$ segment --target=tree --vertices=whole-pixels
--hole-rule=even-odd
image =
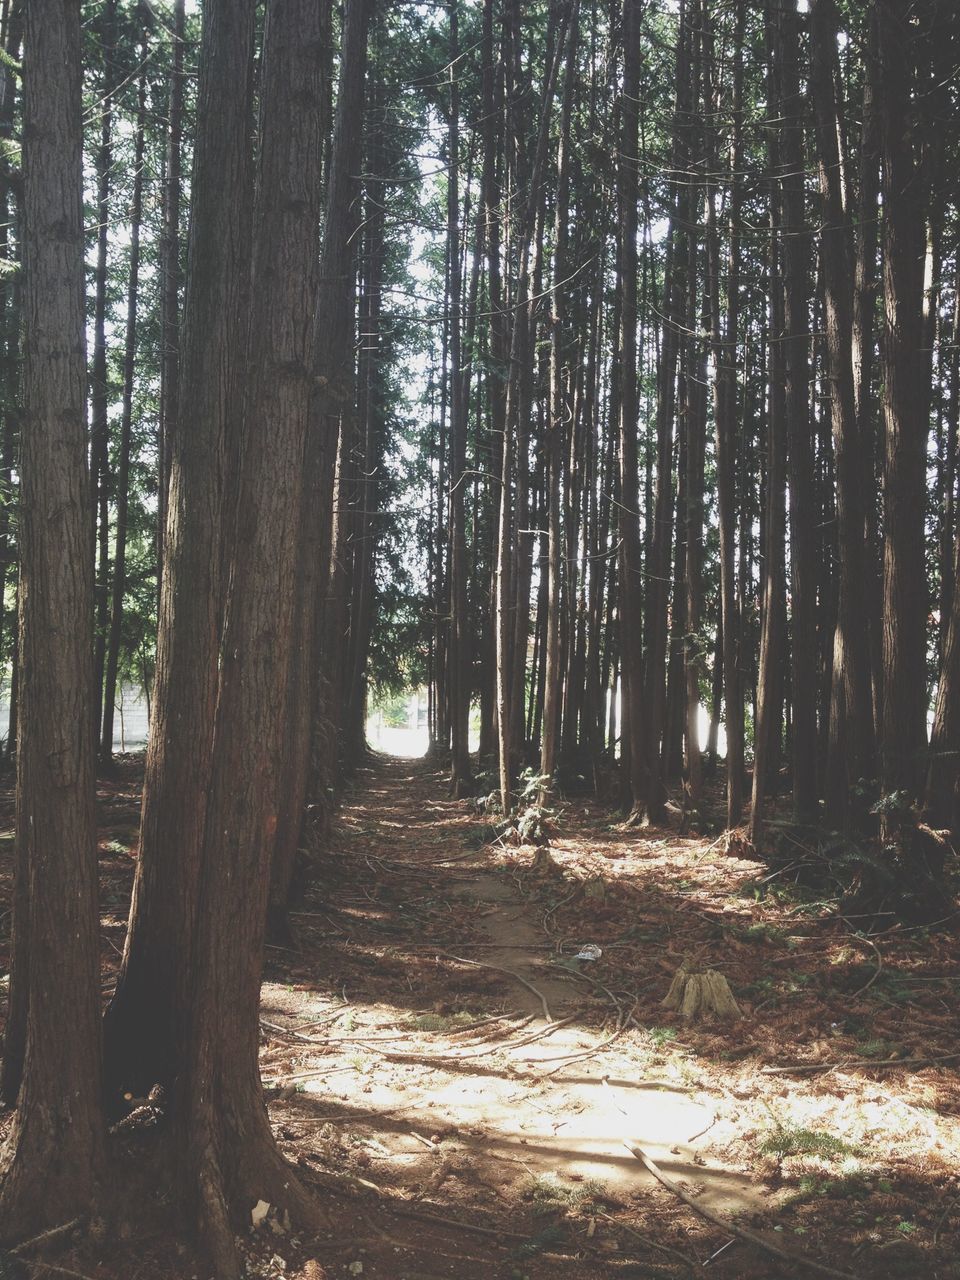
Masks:
[[[170,1084],[176,1072],[195,963],[200,864],[210,776],[224,602],[223,533],[227,496],[223,479],[238,448],[229,439],[238,429],[248,295],[254,3],[213,0],[205,12],[200,59],[198,117],[192,185],[191,225],[180,364],[178,426],[173,440],[151,731],[147,755],[139,856],[122,968],[105,1024],[106,1068],[110,1088],[144,1093],[156,1082]]]
[[[920,379],[923,282],[923,216],[919,170],[914,157],[914,109],[911,92],[913,41],[909,5],[899,0],[877,0],[878,39],[883,90],[880,96],[880,124],[883,164],[882,194],[883,200],[882,242],[884,322],[882,340],[884,438],[883,651],[881,774],[883,793],[889,798],[900,792],[906,802],[916,797],[926,736],[924,510],[926,447],[929,425]]]
[[[92,564],[88,553],[90,502],[85,415],[84,231],[82,201],[82,121],[79,5],[69,0],[40,0],[27,6],[24,79],[25,359],[22,457],[20,698],[22,711],[18,754],[16,883],[14,913],[14,976],[4,1060],[3,1095],[18,1106],[1,1160],[0,1238],[11,1239],[59,1224],[91,1206],[103,1178],[96,844],[94,830]]]

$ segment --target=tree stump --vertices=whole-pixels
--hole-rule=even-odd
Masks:
[[[703,1018],[711,1014],[721,1018],[734,1019],[742,1016],[725,977],[712,969],[701,973],[691,973],[682,965],[674,977],[669,990],[662,1003],[665,1007],[679,1011],[683,1017],[691,1020]]]

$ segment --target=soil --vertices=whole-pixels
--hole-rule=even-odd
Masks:
[[[870,1279],[924,1277],[960,1280],[960,1047],[956,1014],[960,945],[955,919],[916,929],[848,919],[718,840],[666,830],[621,830],[596,801],[569,801],[552,819],[549,849],[503,841],[473,802],[448,800],[446,775],[429,762],[377,757],[355,778],[294,925],[294,946],[269,950],[262,996],[262,1072],[273,1127],[284,1152],[330,1207],[330,1231],[307,1239],[261,1203],[242,1242],[250,1276],[319,1280],[356,1276],[369,1280],[604,1280],[608,1277],[707,1275],[726,1280],[844,1273]],[[206,1280],[203,1266],[165,1220],[145,1208],[142,1231],[127,1242],[108,1226],[58,1241],[58,1253],[35,1272],[114,1280]],[[104,992],[109,992],[122,946],[136,850],[141,764],[132,756],[100,791]],[[725,976],[743,1016],[688,1023],[661,1003],[681,965]],[[9,893],[10,801],[0,813],[4,892]],[[9,915],[2,921],[0,972],[6,973]],[[674,1190],[654,1179],[636,1149],[666,1176]],[[774,1251],[735,1234],[745,1229]],[[601,954],[576,958],[589,943]]]

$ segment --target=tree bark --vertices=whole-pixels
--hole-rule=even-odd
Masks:
[[[315,319],[313,360],[314,380],[306,454],[296,614],[297,642],[292,656],[287,701],[287,754],[284,768],[285,794],[281,804],[270,891],[270,934],[275,940],[284,937],[297,853],[304,827],[307,799],[313,799],[321,823],[330,805],[324,785],[334,762],[335,743],[324,722],[323,694],[332,672],[325,667],[332,655],[320,651],[329,604],[327,594],[333,533],[333,500],[339,421],[353,394],[353,344],[355,329],[355,233],[359,217],[361,143],[368,32],[374,0],[350,0],[346,7],[341,52],[341,69],[329,171]]]
[[[920,178],[914,155],[914,107],[911,94],[913,45],[910,6],[902,0],[877,0],[878,36],[882,86],[880,113],[883,166],[882,193],[883,206],[882,239],[884,324],[881,345],[884,426],[883,673],[881,761],[881,790],[889,802],[899,793],[904,806],[916,798],[926,741],[926,708],[925,645],[926,595],[924,553],[925,475],[929,399],[920,386],[923,298],[923,217]]]
[[[833,0],[811,0],[811,93],[815,115],[823,222],[820,245],[826,339],[826,381],[829,389],[836,472],[836,496],[839,568],[827,773],[827,815],[838,826],[847,823],[852,787],[862,779],[872,777],[874,754],[873,717],[864,579],[862,457],[857,426],[852,365],[852,273],[840,179],[840,156],[837,140],[837,110],[833,71],[836,54],[836,18]]]
[[[0,1238],[5,1242],[49,1228],[89,1209],[100,1191],[104,1172],[99,1011],[99,955],[93,740],[90,730],[93,689],[92,566],[89,555],[90,500],[85,413],[85,317],[80,6],[71,0],[40,0],[27,6],[24,83],[24,265],[25,313],[21,536],[21,731],[18,757],[14,980],[26,1021],[9,1023],[2,1085],[8,1101],[17,1092],[17,1111],[0,1160]]]
[[[141,70],[134,147],[134,182],[130,218],[130,253],[124,357],[120,447],[116,483],[116,521],[111,610],[104,679],[103,712],[99,756],[101,766],[110,766],[113,754],[114,718],[121,645],[126,575],[126,557],[135,360],[136,356],[142,211],[144,182],[144,135],[146,111],[146,74]],[[140,54],[145,66],[148,55],[148,43],[145,37]]]
[[[247,324],[252,103],[254,0],[210,0],[205,10],[199,73],[198,130],[195,144],[190,238],[184,311],[178,427],[173,441],[153,711],[147,755],[139,855],[121,973],[104,1025],[108,1088],[145,1094],[155,1082],[169,1084],[177,1069],[195,960],[200,862],[209,787],[223,617],[223,531],[226,461],[237,452],[227,439],[237,433]]]
[[[263,1103],[259,1072],[259,998],[268,892],[284,760],[285,708],[293,640],[304,459],[310,406],[312,341],[320,196],[321,108],[319,7],[314,0],[281,0],[267,10],[261,88],[261,130],[254,233],[249,362],[239,500],[198,899],[197,965],[185,1014],[188,1032],[177,1119],[180,1148],[198,1188],[201,1230],[218,1280],[235,1280],[241,1273],[233,1232],[259,1197],[293,1212],[302,1224],[317,1227],[322,1217],[277,1150]],[[261,460],[269,454],[272,464],[265,476]]]

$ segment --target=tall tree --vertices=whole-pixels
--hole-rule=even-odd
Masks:
[[[304,455],[312,384],[312,320],[315,306],[321,151],[320,9],[314,0],[277,0],[267,11],[260,90],[261,108],[244,433],[238,506],[198,895],[196,961],[187,1006],[180,1011],[187,1028],[178,1122],[187,1166],[196,1179],[201,1226],[218,1280],[233,1280],[241,1273],[233,1236],[238,1218],[260,1197],[293,1211],[304,1224],[317,1226],[322,1216],[276,1148],[263,1102],[259,1071],[259,1000],[268,891],[282,785],[288,671],[293,648]],[[265,478],[261,460],[269,453],[272,465]]]
[[[24,266],[25,270],[24,399],[22,454],[20,695],[22,704],[17,780],[17,829],[13,983],[4,1059],[3,1095],[18,1106],[0,1161],[0,1238],[6,1240],[55,1226],[90,1207],[100,1189],[104,1168],[99,1017],[99,961],[93,739],[90,730],[93,691],[92,566],[89,555],[90,493],[86,454],[84,256],[80,6],[72,0],[37,0],[26,9],[24,89]]]
[[[873,777],[874,744],[868,632],[864,593],[862,455],[859,444],[852,369],[852,268],[842,193],[835,76],[837,30],[834,0],[811,0],[811,92],[815,122],[823,223],[820,241],[820,262],[825,328],[825,379],[828,389],[836,471],[836,497],[839,563],[827,774],[828,815],[838,824],[847,820],[851,788],[862,779]]]
[[[135,362],[136,357],[144,177],[144,154],[147,96],[146,67],[148,56],[148,40],[145,33],[141,49],[141,69],[138,85],[134,148],[134,181],[130,213],[130,248],[123,370],[120,447],[116,471],[116,514],[113,575],[104,680],[103,707],[99,754],[101,766],[108,765],[112,759],[114,732],[114,718],[120,660],[125,591],[127,586],[126,565]]]
[[[882,196],[883,203],[882,238],[884,323],[881,343],[884,431],[883,510],[883,657],[881,765],[882,790],[889,799],[900,792],[905,803],[916,797],[926,733],[925,620],[926,606],[924,539],[926,446],[929,429],[929,399],[920,385],[923,301],[923,215],[920,174],[914,153],[915,108],[912,98],[912,62],[916,50],[911,5],[904,0],[876,0],[881,81],[880,122],[883,163]]]
[[[180,364],[178,426],[173,440],[152,718],[147,756],[140,843],[128,934],[118,983],[106,1020],[107,1073],[113,1088],[149,1089],[155,1081],[170,1082],[175,1071],[194,970],[201,852],[209,786],[223,619],[223,530],[226,467],[237,450],[227,439],[238,430],[247,317],[251,177],[252,71],[255,6],[252,0],[211,0],[205,10],[200,59],[198,111],[191,196],[191,223]]]

